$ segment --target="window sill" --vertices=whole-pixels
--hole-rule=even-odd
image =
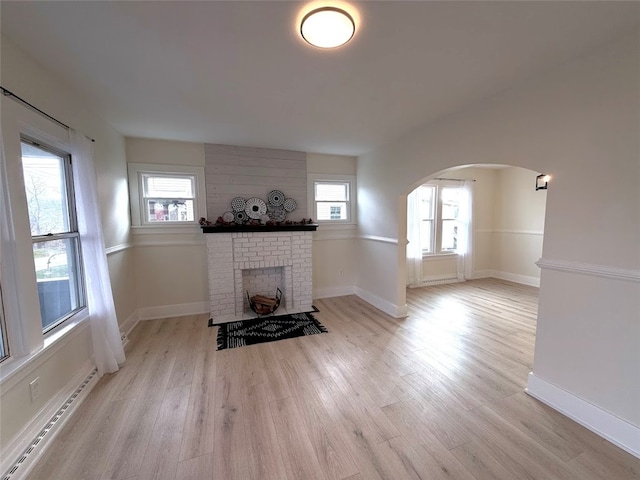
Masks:
[[[0,385],[3,391],[10,389],[26,377],[34,370],[49,359],[59,350],[79,334],[89,327],[89,319],[88,308],[75,315],[59,327],[46,334],[43,341],[43,346],[39,349],[24,356],[19,358],[9,357],[0,364]]]

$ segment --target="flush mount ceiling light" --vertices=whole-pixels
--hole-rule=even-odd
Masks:
[[[327,6],[315,9],[306,14],[301,21],[300,32],[305,41],[314,46],[321,48],[334,48],[345,44],[352,38],[355,32],[355,24],[352,16],[347,12],[340,8]]]

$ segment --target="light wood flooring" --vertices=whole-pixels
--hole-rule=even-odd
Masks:
[[[206,315],[142,322],[131,335],[126,365],[117,373],[102,378],[28,478],[48,480],[115,479],[317,480],[431,479],[494,480],[540,479],[623,480],[640,478],[640,461],[523,393],[532,366],[538,289],[487,278],[459,284],[408,290],[409,318],[393,319],[354,296],[317,300],[317,316],[330,333],[216,352],[216,328],[208,328]]]

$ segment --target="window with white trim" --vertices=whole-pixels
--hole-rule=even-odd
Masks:
[[[317,178],[310,174],[309,179],[309,189],[313,204],[310,211],[313,219],[319,223],[350,224],[355,224],[355,177],[350,175],[327,175]]]
[[[428,184],[418,187],[419,207],[422,249],[424,255],[448,253],[455,253],[458,248],[458,240],[460,227],[459,216],[461,187],[455,186],[446,186],[435,184]]]
[[[200,217],[206,217],[204,186],[204,167],[139,164],[131,163],[129,167],[129,183],[131,196],[132,216],[132,225],[137,226],[159,226],[196,225]]]
[[[160,222],[195,222],[195,216],[194,204],[196,176],[187,174],[167,174],[143,173],[141,177],[143,204],[144,211],[142,220],[146,224],[152,224]]]
[[[33,254],[43,333],[47,332],[67,319],[76,312],[85,307],[84,280],[81,262],[81,248],[76,213],[71,160],[71,155],[22,136],[21,143],[23,177],[28,210],[33,249]]]

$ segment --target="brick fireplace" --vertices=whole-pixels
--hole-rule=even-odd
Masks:
[[[255,317],[254,313],[249,310],[246,293],[274,296],[277,287],[283,291],[283,303],[275,314],[294,313],[312,310],[312,232],[317,228],[316,224],[304,226],[293,226],[245,228],[239,227],[204,227],[202,231],[206,234],[209,286],[210,312],[214,324]]]

